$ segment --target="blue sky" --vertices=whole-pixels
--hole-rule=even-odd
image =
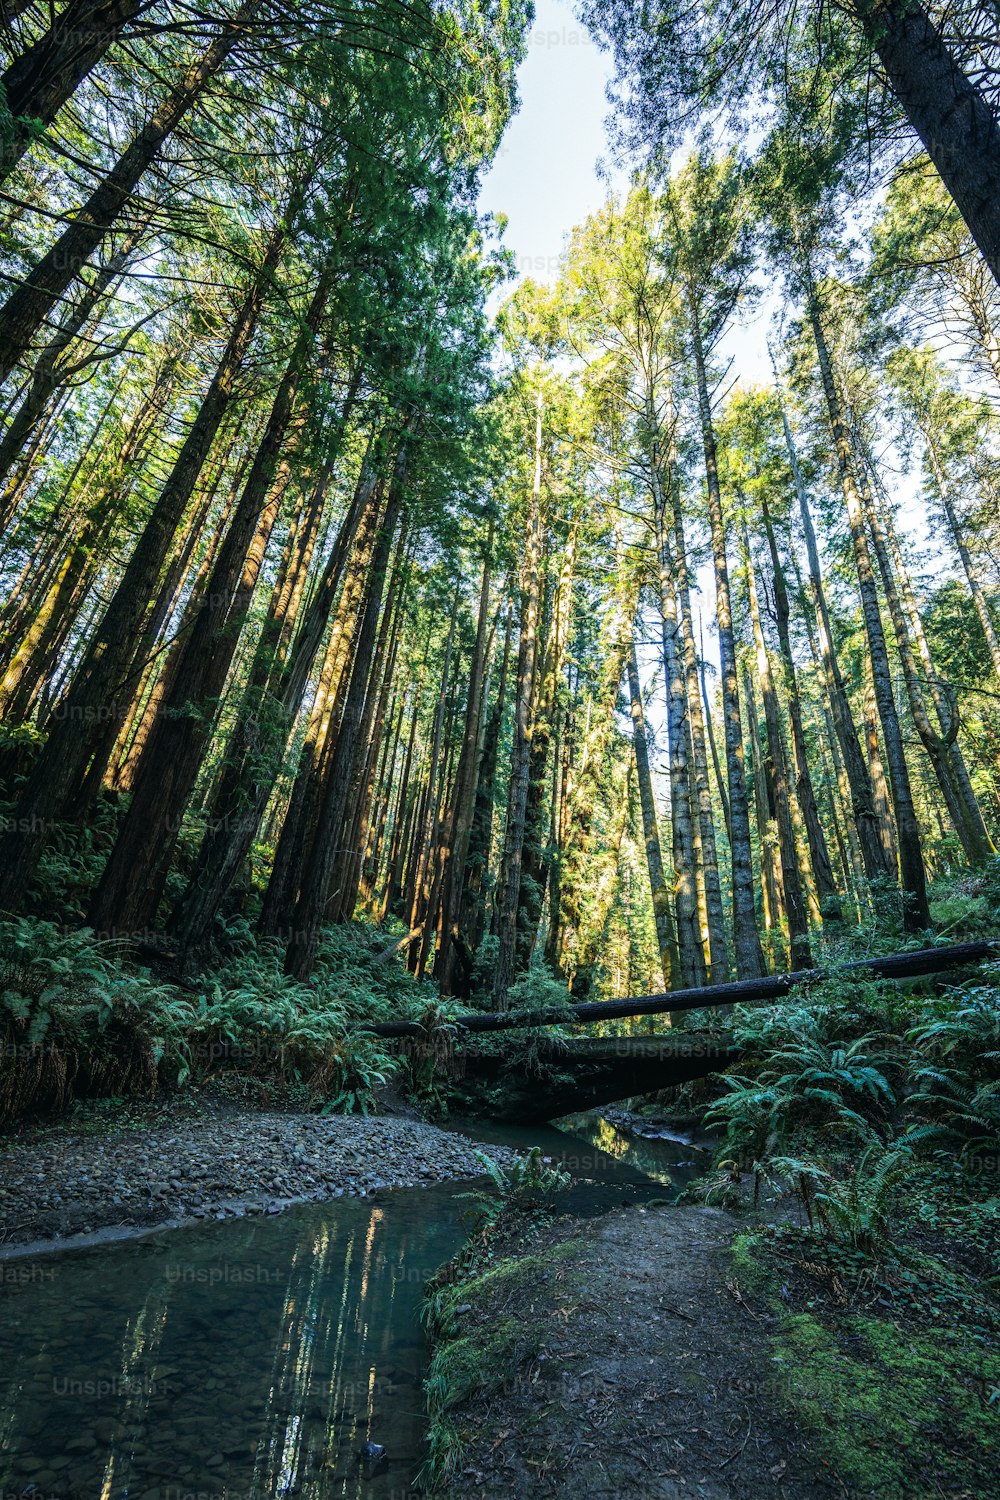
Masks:
[[[480,201],[482,209],[509,216],[504,242],[514,253],[519,275],[546,282],[554,276],[567,231],[600,206],[607,190],[594,169],[605,148],[603,121],[608,108],[604,93],[611,58],[599,51],[568,5],[559,0],[536,0],[536,15],[518,80],[522,106],[507,129],[494,165],[484,180]]]

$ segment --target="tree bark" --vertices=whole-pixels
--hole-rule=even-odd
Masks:
[[[494,1002],[498,1010],[506,1010],[509,990],[515,971],[518,903],[523,856],[524,830],[529,788],[531,739],[532,735],[531,702],[538,641],[543,530],[541,498],[543,401],[540,390],[537,396],[534,438],[534,474],[527,513],[519,645],[515,687],[514,728],[504,850],[497,906],[499,945],[493,990]]]
[[[839,921],[842,915],[839,895],[809,767],[800,695],[790,635],[790,606],[784,571],[766,498],[761,495],[762,515],[772,563],[776,626],[782,660],[792,738],[792,751],[798,803],[802,813],[811,866],[822,917]]]
[[[995,279],[1000,285],[1000,196],[996,190],[1000,177],[1000,127],[988,100],[959,66],[919,0],[849,0],[850,8],[879,58],[889,83],[957,207]]]
[[[0,905],[15,909],[28,887],[53,820],[59,818],[80,787],[98,743],[107,743],[109,755],[132,698],[125,691],[137,640],[146,645],[142,627],[152,593],[212,443],[232,398],[234,383],[254,333],[288,232],[284,223],[272,235],[262,265],[244,299],[215,376],[99,626],[91,640],[29,780],[18,816],[32,833],[0,841],[10,852],[5,864],[0,857]]]
[[[492,573],[493,523],[491,519],[486,546],[480,589],[476,634],[467,700],[463,740],[456,777],[453,805],[445,848],[445,871],[442,884],[441,917],[441,942],[434,969],[443,997],[456,993],[459,978],[460,956],[464,940],[461,925],[465,875],[478,786],[479,752],[489,619],[489,601]]]
[[[47,30],[12,61],[0,79],[0,89],[12,118],[12,126],[0,151],[0,184],[12,172],[29,147],[39,127],[50,125],[58,112],[117,39],[122,31],[152,0],[69,0]]]
[[[674,496],[674,532],[676,544],[678,595],[681,637],[685,667],[695,793],[699,809],[702,867],[704,881],[711,983],[728,981],[730,969],[729,949],[722,898],[712,797],[709,777],[705,714],[703,710],[698,656],[694,639],[688,563],[678,480]]]
[[[743,542],[751,620],[754,639],[758,681],[763,701],[768,749],[765,765],[771,788],[771,797],[777,824],[784,904],[788,924],[791,968],[811,966],[808,916],[800,877],[792,815],[786,752],[770,659],[763,633],[755,569],[748,536],[744,533]]]
[[[699,410],[703,438],[715,576],[730,812],[734,940],[737,973],[740,978],[752,978],[762,973],[764,965],[756,923],[748,798],[745,775],[743,742],[726,543],[726,533],[718,471],[715,437],[696,294],[693,287],[687,291],[697,379]]]
[[[672,989],[681,972],[680,957],[671,909],[670,894],[664,875],[649,759],[648,744],[634,640],[627,658],[627,669],[633,729],[633,739],[646,857],[655,927],[665,990]]]
[[[787,416],[782,405],[782,420],[806,543],[809,581],[814,604],[819,653],[831,715],[847,780],[854,825],[867,880],[872,881],[881,876],[896,878],[895,860],[887,857],[880,819],[874,805],[874,795],[870,772],[862,751],[834,644],[817,543],[808,501]]]
[[[378,619],[388,568],[392,540],[400,508],[405,458],[400,450],[367,581],[366,598],[349,685],[332,762],[319,811],[307,867],[301,873],[298,896],[292,913],[291,932],[285,955],[285,972],[302,982],[310,976],[329,899],[330,880],[337,854],[338,836],[343,825],[365,696],[368,689],[376,640]]]
[[[675,569],[669,543],[668,519],[658,457],[654,451],[650,458],[650,479],[653,490],[657,589],[661,629],[661,646],[667,714],[674,892],[679,960],[678,983],[689,987],[706,981],[705,957],[701,939],[695,860],[695,835],[691,790],[691,764],[686,675],[682,655],[675,583]]]
[[[68,227],[0,309],[0,381],[4,380],[27,351],[49,313],[117,220],[145,172],[152,165],[160,149],[227,59],[262,0],[244,0],[234,18],[225,22],[206,51],[186,69],[178,84],[168,94],[87,200],[73,215]]]
[[[904,895],[904,924],[909,931],[924,931],[931,926],[921,843],[895,701],[874,576],[864,526],[863,509],[853,470],[849,436],[844,422],[820,314],[818,295],[809,278],[808,315],[814,337],[852,541],[875,692],[885,744],[888,775],[899,840],[900,874]]]

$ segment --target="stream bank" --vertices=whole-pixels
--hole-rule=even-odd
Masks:
[[[409,1495],[424,1452],[423,1384],[428,1356],[418,1314],[427,1281],[464,1243],[467,1184],[429,1179],[424,1172],[469,1176],[480,1169],[479,1148],[502,1162],[517,1148],[536,1144],[572,1159],[592,1175],[570,1194],[575,1214],[600,1213],[669,1191],[583,1136],[545,1127],[522,1131],[491,1127],[481,1142],[454,1127],[446,1131],[406,1118],[322,1117],[247,1111],[219,1099],[187,1097],[180,1111],[153,1104],[82,1111],[74,1121],[22,1131],[3,1148],[7,1168],[42,1159],[54,1175],[18,1184],[16,1201],[36,1217],[83,1205],[92,1224],[102,1211],[141,1216],[143,1199],[114,1203],[108,1185],[177,1164],[182,1150],[190,1172],[181,1182],[206,1197],[202,1221],[79,1249],[79,1241],[50,1241],[41,1256],[32,1245],[12,1243],[0,1273],[0,1493],[45,1500],[180,1500],[187,1496],[254,1500],[398,1500]],[[354,1176],[354,1193],[289,1207],[282,1213],[215,1218],[219,1180],[236,1169],[260,1189],[278,1158],[278,1188],[301,1182],[303,1129],[332,1182],[335,1168]],[[78,1154],[98,1196],[74,1197],[73,1154]],[[377,1190],[407,1173],[420,1173],[421,1189]],[[386,1450],[386,1458],[370,1464],[359,1457],[366,1442]],[[596,1118],[578,1122],[591,1136],[600,1128]]]
[[[981,1500],[996,1495],[1000,1449],[1000,1318],[984,1282],[930,1258],[863,1257],[793,1227],[780,1200],[738,1215],[713,1207],[651,1201],[592,1219],[504,1216],[435,1277],[431,1330],[434,1350],[428,1382],[429,1440],[439,1500],[687,1500],[759,1500],[777,1495],[793,1500]]]
[[[0,1140],[0,1255],[39,1241],[55,1241],[104,1230],[167,1227],[191,1220],[238,1218],[276,1212],[289,1204],[364,1197],[386,1190],[472,1178],[482,1173],[478,1143],[415,1118],[302,1114],[250,1108],[217,1095],[193,1100],[188,1095],[176,1110],[106,1100],[107,1108],[81,1110],[75,1119],[24,1130]],[[500,1163],[511,1160],[511,1150],[499,1144],[491,1153]]]

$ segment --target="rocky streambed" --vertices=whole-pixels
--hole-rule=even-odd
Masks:
[[[413,1119],[275,1113],[236,1108],[198,1118],[159,1118],[98,1133],[70,1123],[0,1141],[0,1254],[32,1242],[109,1230],[171,1225],[195,1219],[218,1219],[277,1212],[291,1203],[367,1197],[380,1190],[473,1177],[483,1172],[475,1151],[483,1148],[468,1139]],[[501,1164],[514,1158],[512,1150],[492,1145],[488,1153]]]

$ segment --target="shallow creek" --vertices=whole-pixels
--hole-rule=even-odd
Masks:
[[[97,1247],[0,1262],[0,1496],[55,1500],[269,1500],[284,1495],[403,1500],[420,1461],[426,1353],[417,1315],[425,1281],[462,1243],[463,1183],[294,1208],[273,1217],[212,1223]],[[617,1204],[674,1195],[693,1172],[690,1147],[670,1141],[635,1141],[593,1113],[546,1126],[455,1125],[483,1142],[542,1147],[547,1157],[561,1161],[576,1179],[560,1206],[577,1214],[600,1213]],[[357,1457],[366,1441],[385,1446],[386,1461],[374,1465]]]

